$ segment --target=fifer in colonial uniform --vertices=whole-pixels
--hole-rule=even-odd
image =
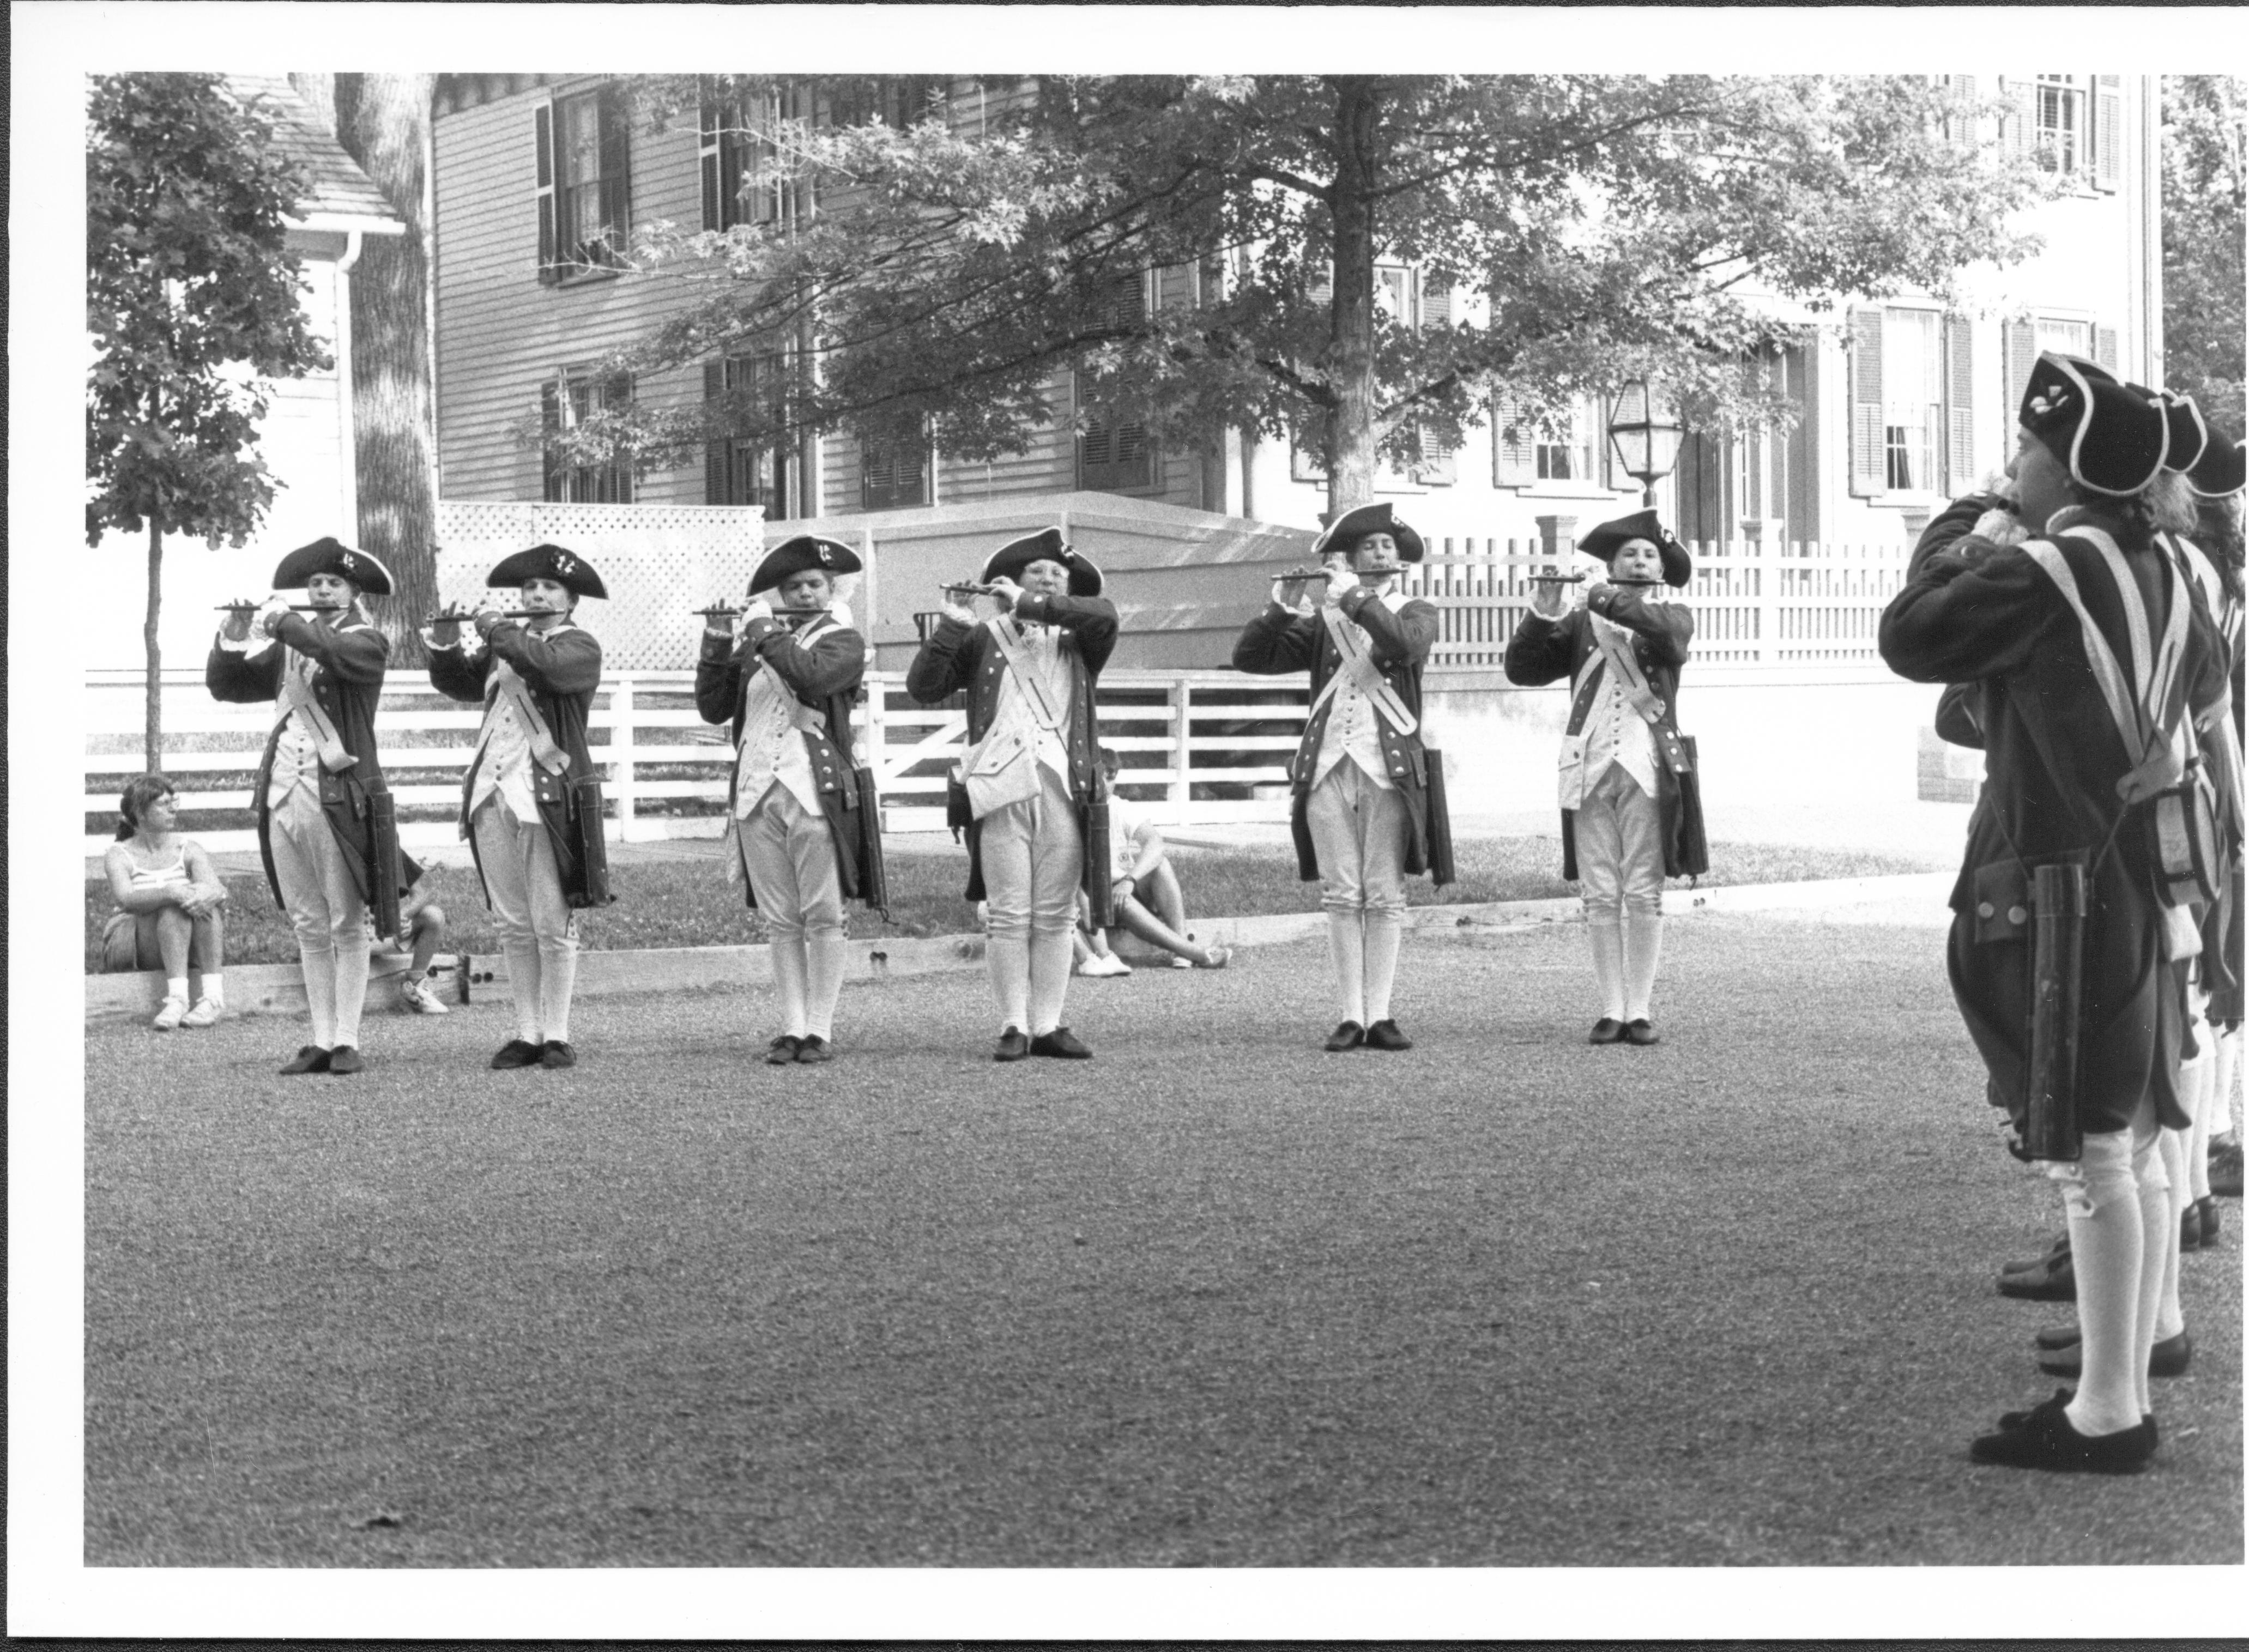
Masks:
[[[1580,882],[1603,1009],[1591,1037],[1593,1043],[1654,1043],[1649,1006],[1661,951],[1662,879],[1706,871],[1707,854],[1692,744],[1678,729],[1679,679],[1693,639],[1694,616],[1684,604],[1661,601],[1655,586],[1599,582],[1582,605],[1558,616],[1527,614],[1509,642],[1503,665],[1510,681],[1531,687],[1567,679],[1573,695],[1558,767],[1565,878]],[[1597,527],[1578,541],[1578,552],[1610,564],[1626,547],[1640,545],[1656,553],[1663,586],[1683,588],[1692,575],[1689,554],[1648,509]]]
[[[460,829],[471,847],[508,964],[519,1033],[492,1058],[495,1069],[573,1066],[576,1055],[569,1036],[578,937],[575,910],[609,900],[599,785],[586,738],[591,704],[602,676],[602,650],[597,639],[570,618],[577,599],[608,596],[596,570],[566,547],[544,543],[505,558],[487,576],[489,588],[557,587],[535,599],[554,604],[528,619],[505,617],[490,607],[475,616],[480,647],[465,637],[430,640],[430,680],[451,699],[484,705],[484,719],[464,785]]]
[[[1391,1008],[1406,912],[1405,877],[1428,871],[1440,885],[1451,877],[1441,755],[1427,749],[1422,727],[1421,672],[1441,625],[1434,605],[1394,589],[1396,568],[1425,554],[1420,535],[1381,503],[1346,512],[1329,525],[1313,549],[1323,557],[1349,558],[1358,581],[1331,580],[1324,602],[1309,613],[1294,613],[1276,597],[1243,629],[1233,652],[1235,668],[1258,675],[1310,672],[1310,711],[1292,767],[1291,830],[1303,880],[1319,879],[1343,1019],[1325,1043],[1329,1050],[1409,1049]]]
[[[388,662],[389,641],[360,609],[361,595],[390,594],[392,579],[380,559],[326,537],[288,554],[272,575],[277,591],[304,588],[316,579],[340,579],[349,586],[348,599],[311,617],[269,602],[247,639],[217,638],[207,662],[207,686],[216,699],[227,702],[278,701],[279,712],[254,781],[253,797],[262,859],[278,905],[288,914],[299,946],[313,1038],[282,1071],[359,1072],[358,1037],[368,968],[368,912],[381,934],[395,933],[398,889],[418,875],[418,869],[401,865],[390,798],[378,761],[375,719]]]
[[[850,716],[863,676],[866,648],[846,606],[832,600],[835,579],[861,570],[860,560],[847,546],[818,536],[801,535],[784,541],[762,559],[749,584],[753,607],[738,642],[726,630],[705,630],[696,676],[697,706],[706,722],[732,721],[736,756],[728,795],[728,828],[747,904],[762,914],[770,933],[770,955],[785,1025],[768,1050],[769,1063],[815,1064],[830,1058],[835,1011],[848,961],[843,900],[882,904],[881,841],[877,799],[854,755]],[[802,606],[774,613],[756,598],[777,589]],[[810,616],[794,629],[787,616]]]
[[[966,898],[988,901],[987,962],[1002,1026],[994,1059],[1009,1062],[1030,1054],[1081,1058],[1090,1053],[1061,1022],[1070,973],[1076,891],[1085,890],[1097,923],[1107,923],[1110,885],[1103,816],[1105,794],[1095,735],[1097,682],[1118,638],[1118,612],[1102,595],[1101,570],[1049,529],[1005,544],[987,561],[981,580],[1021,581],[1026,587],[1008,611],[971,624],[953,612],[939,619],[909,669],[907,687],[925,705],[965,691],[968,697],[968,749],[963,760],[956,816],[964,825],[971,862]]]

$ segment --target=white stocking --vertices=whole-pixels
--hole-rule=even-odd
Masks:
[[[517,1017],[518,1039],[535,1045],[543,1042],[540,1019],[541,964],[539,948],[527,933],[520,936],[508,936],[503,940],[503,950],[509,965],[511,994]]]
[[[1001,1015],[1001,1031],[1010,1027],[1028,1032],[1029,956],[1028,933],[1021,931],[1011,934],[987,933],[986,945],[989,980]]]
[[[1648,1018],[1653,988],[1661,953],[1663,921],[1661,914],[1644,916],[1628,912],[1623,922],[1622,946],[1626,1022]]]
[[[357,1045],[369,973],[368,939],[362,928],[347,942],[340,939],[334,954],[334,1035],[337,1045]]]
[[[1030,1023],[1025,1029],[1035,1036],[1053,1032],[1061,1023],[1073,956],[1069,928],[1055,929],[1034,926],[1028,943],[1028,1011]]]
[[[1340,912],[1331,909],[1328,912],[1329,950],[1338,988],[1341,1004],[1341,1020],[1365,1025],[1365,927],[1363,914],[1358,911]]]
[[[2180,1236],[2188,1201],[2184,1173],[2187,1136],[2185,1132],[2166,1129],[2159,1132],[2158,1151],[2169,1188],[2163,1202],[2169,1213],[2169,1240],[2163,1244],[2163,1262],[2151,1341],[2166,1339],[2185,1330],[2180,1298]]]
[[[1403,929],[1402,913],[1370,908],[1365,918],[1363,950],[1365,1024],[1369,1026],[1391,1018],[1391,998],[1400,957]]]
[[[2142,1222],[2142,1269],[2136,1311],[2132,1370],[2138,1416],[2152,1412],[2149,1371],[2166,1268],[2176,1273],[2181,1230],[2178,1197],[2166,1186],[2163,1162],[2153,1141],[2135,1147],[2133,1163],[2138,1181]],[[2173,1132],[2159,1132],[2159,1135],[2177,1135]]]
[[[800,932],[774,932],[769,945],[769,956],[781,1008],[784,1032],[790,1037],[801,1039],[807,1034],[807,999],[808,972],[804,940]]]
[[[1601,1017],[1623,1022],[1626,1018],[1622,926],[1618,918],[1587,918],[1598,990],[1602,1002]]]
[[[313,951],[300,945],[300,966],[306,992],[312,1027],[312,1043],[321,1049],[333,1049],[335,1043],[335,1002],[334,960],[332,947]]]
[[[2148,1355],[2137,1331],[2138,1311],[2151,1236],[2134,1171],[2131,1131],[2086,1136],[2080,1163],[2055,1168],[2064,1187],[2076,1282],[2082,1358],[2080,1385],[2067,1410],[2077,1432],[2091,1437],[2136,1427],[2143,1412],[2140,1396]],[[2157,1254],[2155,1279],[2159,1291],[2161,1260]]]
[[[848,940],[842,931],[824,928],[808,932],[806,940],[808,973],[807,1023],[808,1033],[828,1042],[832,1039],[833,1017],[846,971],[848,958]]]
[[[545,1041],[567,1043],[577,952],[574,936],[569,936],[540,942],[540,968],[538,1003]]]

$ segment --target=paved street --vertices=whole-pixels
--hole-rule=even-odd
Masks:
[[[510,1031],[504,1006],[480,1003],[441,1022],[374,1018],[361,1078],[280,1079],[271,1070],[299,1029],[271,1017],[168,1038],[114,1024],[88,1030],[86,1559],[124,1566],[1568,1566],[2238,1562],[2243,1550],[2239,1203],[2220,1249],[2185,1259],[2193,1368],[2156,1392],[2165,1451],[2149,1476],[2093,1482],[1971,1467],[1964,1445],[1999,1412],[2045,1396],[2029,1338],[2068,1311],[1998,1298],[1996,1264],[2039,1249],[2058,1220],[2046,1185],[2004,1154],[1928,926],[1717,912],[1671,926],[1654,1050],[1585,1047],[1589,976],[1577,927],[1410,944],[1399,1010],[1415,1050],[1324,1057],[1325,963],[1316,944],[1249,950],[1227,972],[1073,982],[1070,1019],[1097,1059],[994,1068],[980,979],[932,976],[846,991],[834,1066],[773,1070],[755,1062],[766,1029],[732,995],[598,999],[580,1006],[574,1072],[491,1074],[482,1060]]]

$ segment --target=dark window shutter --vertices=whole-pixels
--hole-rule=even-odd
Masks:
[[[1503,395],[1495,398],[1491,406],[1494,447],[1494,485],[1507,487],[1526,486],[1536,480],[1536,431],[1523,415],[1523,405],[1516,398]]]
[[[2001,93],[2006,106],[2001,118],[2005,150],[2011,155],[2021,155],[2032,153],[2035,143],[2036,115],[2036,85],[2034,76],[2001,77]]]
[[[2094,357],[2096,364],[2113,374],[2119,372],[2119,335],[2117,328],[2095,325],[2094,328]]]
[[[1968,491],[1975,482],[1973,402],[1973,327],[1970,317],[1953,313],[1945,318],[1946,396],[1948,492],[1953,498]]]
[[[1878,306],[1860,306],[1850,310],[1850,436],[1849,491],[1861,497],[1881,494],[1886,488],[1885,442],[1882,391],[1883,310]]]
[[[1456,450],[1439,444],[1425,424],[1420,430],[1420,461],[1413,470],[1415,479],[1424,485],[1452,485],[1459,480]],[[1448,285],[1423,279],[1420,285],[1420,326],[1425,328],[1449,328],[1452,324],[1452,291]]]
[[[1299,430],[1292,430],[1290,452],[1290,479],[1294,482],[1309,483],[1325,483],[1328,479],[1328,472],[1318,453],[1316,439]]]
[[[534,109],[535,198],[538,225],[538,259],[539,280],[551,285],[560,279],[558,257],[552,105],[543,103]]]
[[[782,111],[779,95],[771,93],[761,99],[755,134],[746,136],[743,146],[747,169],[752,175],[753,192],[747,207],[751,221],[760,224],[772,223],[780,217],[781,188],[774,135]]]
[[[2100,75],[2094,77],[2094,181],[2098,189],[2113,192],[2121,187],[2122,167],[2123,101],[2120,75]]]
[[[707,505],[726,505],[740,502],[732,498],[729,482],[729,442],[722,437],[716,437],[705,442],[705,490]],[[720,401],[725,389],[725,365],[719,361],[703,363],[703,389],[705,404]]]
[[[1151,478],[1150,452],[1145,425],[1137,423],[1097,419],[1090,419],[1080,439],[1080,488],[1095,491],[1146,487]]]
[[[601,180],[598,192],[602,221],[600,233],[604,263],[621,264],[629,246],[630,223],[629,180],[630,121],[623,89],[614,86],[602,89],[599,108]]]
[[[543,478],[542,499],[548,502],[559,502],[565,499],[563,468],[550,450],[541,447],[541,462]],[[541,386],[540,395],[542,434],[551,437],[560,429],[559,396],[557,384],[548,383]]]
[[[720,138],[721,110],[718,100],[712,95],[706,77],[699,109],[698,134],[698,162],[703,231],[714,231],[726,228],[720,190]]]

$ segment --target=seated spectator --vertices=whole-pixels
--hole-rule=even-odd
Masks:
[[[405,866],[415,876],[411,886],[402,897],[397,937],[388,940],[377,940],[376,950],[395,953],[410,950],[410,960],[406,973],[400,978],[398,1001],[401,1010],[423,1015],[445,1015],[450,1008],[440,1000],[428,976],[430,965],[444,938],[446,916],[435,901],[432,888],[435,867],[423,868],[407,857]]]
[[[107,921],[103,933],[103,968],[109,973],[162,968],[166,980],[166,998],[152,1025],[158,1030],[210,1027],[224,1010],[222,908],[228,893],[203,846],[174,835],[179,810],[176,789],[167,777],[154,773],[134,777],[121,795],[117,840],[105,854],[105,867],[118,909]],[[201,974],[201,992],[190,1008],[188,980],[191,967]]]
[[[1177,876],[1166,858],[1163,837],[1140,809],[1120,797],[1115,791],[1120,764],[1115,751],[1104,747],[1099,754],[1110,789],[1110,813],[1114,905],[1117,923],[1138,937],[1172,953],[1173,967],[1223,968],[1230,954],[1225,947],[1200,947],[1185,931],[1184,902]]]
[[[1132,968],[1110,949],[1105,931],[1091,926],[1089,900],[1081,888],[1076,896],[1076,925],[1073,931],[1073,945],[1076,973],[1081,976],[1099,977],[1130,975]]]

